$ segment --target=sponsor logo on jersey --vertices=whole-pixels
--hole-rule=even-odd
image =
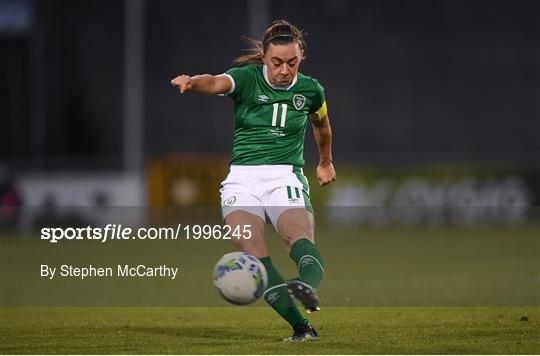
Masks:
[[[289,199],[288,200],[289,204],[295,204],[299,202],[301,200],[297,198],[291,198]]]
[[[223,205],[226,206],[231,206],[236,202],[236,198],[235,196],[231,196],[227,198],[223,201]]]
[[[304,96],[299,94],[295,94],[293,97],[293,102],[294,106],[297,110],[301,110],[304,106],[306,102],[306,97]]]
[[[282,131],[274,129],[270,129],[269,132],[271,135],[278,136],[280,137],[285,136],[285,132],[284,134]]]
[[[267,101],[268,103],[269,97],[265,95],[258,95],[258,101],[266,103]]]

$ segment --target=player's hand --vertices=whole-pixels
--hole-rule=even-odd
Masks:
[[[332,163],[319,163],[318,167],[317,167],[316,171],[318,182],[320,186],[324,186],[336,180],[336,173],[334,167]]]
[[[171,85],[178,88],[181,94],[182,94],[187,91],[191,90],[192,86],[191,77],[187,75],[181,75],[171,80]]]

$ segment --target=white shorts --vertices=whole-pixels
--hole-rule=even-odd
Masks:
[[[229,175],[221,184],[221,205],[224,218],[233,211],[242,210],[257,215],[265,222],[269,220],[277,230],[278,219],[283,211],[293,208],[303,208],[314,213],[309,198],[309,187],[307,179],[303,174],[302,169],[289,165],[259,165],[253,166],[231,165]]]

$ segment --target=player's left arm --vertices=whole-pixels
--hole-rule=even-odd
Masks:
[[[324,186],[336,180],[336,173],[332,161],[332,132],[328,114],[326,110],[326,102],[324,102],[322,107],[316,112],[310,115],[312,123],[314,137],[318,148],[320,160],[316,172],[319,185]]]

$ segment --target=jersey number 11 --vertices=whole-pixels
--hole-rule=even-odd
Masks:
[[[272,125],[273,126],[277,126],[277,120],[279,108],[279,103],[274,103],[273,106]],[[287,108],[287,104],[281,104],[281,110],[282,108],[281,117],[280,126],[285,128],[286,116]]]

